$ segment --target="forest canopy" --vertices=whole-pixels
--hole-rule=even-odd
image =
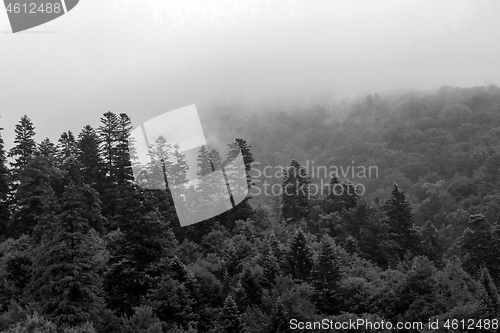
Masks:
[[[500,312],[499,284],[500,280],[500,88],[491,86],[468,88],[443,87],[432,93],[411,92],[384,96],[373,94],[358,100],[293,110],[264,109],[257,113],[233,112],[227,106],[210,124],[228,143],[228,156],[201,146],[198,159],[199,176],[209,173],[212,165],[223,166],[241,150],[244,162],[249,195],[235,207],[208,220],[185,227],[180,227],[171,193],[162,178],[134,179],[134,152],[128,147],[132,120],[124,113],[105,112],[97,129],[86,124],[78,134],[63,132],[57,142],[35,140],[36,126],[26,114],[15,127],[15,139],[8,151],[0,135],[0,332],[89,332],[292,332],[291,322],[349,321],[358,319],[392,322],[419,322],[473,319],[483,332],[497,331]],[[217,194],[212,183],[207,182],[186,188],[181,197],[188,204],[196,199],[201,206]],[[344,171],[349,166],[376,167],[376,174],[342,172],[311,175],[312,165]],[[170,142],[154,142],[151,152],[171,154],[180,162],[184,158]],[[172,184],[183,184],[186,179],[186,163],[178,163]],[[156,189],[141,188],[140,181],[159,182]],[[267,194],[262,191],[265,182],[281,191]],[[438,330],[423,329],[419,332],[454,331],[443,326]],[[239,138],[230,137],[226,127],[236,130]],[[334,188],[339,191],[312,191],[319,188]],[[280,174],[263,172],[281,167]],[[312,329],[307,332],[343,331]]]

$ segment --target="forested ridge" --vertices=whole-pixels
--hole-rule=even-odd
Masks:
[[[310,322],[327,318],[337,322],[362,318],[372,321],[406,322],[455,319],[483,319],[476,332],[500,332],[491,320],[500,318],[500,247],[500,88],[494,86],[467,88],[444,87],[432,93],[406,93],[383,96],[375,95],[339,105],[318,105],[292,112],[276,109],[254,114],[235,112],[215,118],[213,128],[233,128],[242,139],[224,138],[231,142],[228,157],[202,148],[198,159],[199,175],[205,174],[211,156],[217,167],[225,164],[240,149],[249,175],[266,166],[290,166],[277,181],[283,190],[281,196],[250,196],[235,208],[206,221],[180,228],[169,189],[142,189],[134,179],[135,152],[128,147],[132,121],[126,114],[104,113],[99,128],[85,126],[78,135],[65,131],[56,142],[35,140],[36,127],[27,115],[15,127],[15,142],[7,152],[0,135],[0,332],[80,333],[131,332],[324,332],[329,330],[292,330],[289,321]],[[307,191],[319,181],[307,174],[303,163],[314,160],[317,166],[377,165],[378,177],[331,177],[328,184],[345,189],[341,194],[326,192],[313,195]],[[179,162],[174,182],[183,183],[187,171],[181,153],[160,139],[153,144],[151,155],[173,154]],[[250,194],[266,180],[262,174],[249,180]],[[353,191],[354,183],[362,183],[367,191],[361,197]],[[431,332],[460,332],[465,330],[442,327]]]

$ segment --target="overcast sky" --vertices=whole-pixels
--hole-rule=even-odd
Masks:
[[[37,141],[49,136],[54,142],[64,130],[73,130],[76,135],[85,124],[98,127],[100,116],[107,111],[129,113],[135,126],[166,111],[193,104],[200,105],[215,99],[229,99],[250,102],[279,95],[283,98],[315,96],[327,100],[401,89],[435,89],[443,85],[463,86],[500,84],[500,1],[377,1],[254,1],[80,0],[80,4],[67,14],[53,21],[22,33],[12,34],[6,12],[0,9],[0,123],[8,148],[12,143],[15,125],[23,114],[28,114],[37,128]]]

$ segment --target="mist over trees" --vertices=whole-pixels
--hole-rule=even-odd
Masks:
[[[220,116],[212,125],[229,144],[227,155],[200,147],[197,172],[200,177],[228,164],[241,150],[250,195],[236,207],[200,223],[180,228],[170,189],[165,187],[162,167],[153,161],[173,159],[178,163],[166,163],[172,187],[187,181],[187,164],[177,145],[160,137],[150,147],[150,164],[138,166],[135,152],[128,147],[132,121],[126,114],[104,113],[99,128],[84,126],[79,133],[63,132],[56,143],[46,139],[35,141],[36,126],[26,114],[16,126],[13,147],[7,150],[0,134],[0,332],[88,333],[127,332],[290,332],[292,318],[299,322],[320,321],[325,318],[337,322],[360,319],[391,322],[423,322],[425,333],[427,320],[474,319],[477,331],[494,332],[499,328],[500,302],[500,223],[500,89],[494,86],[467,88],[444,87],[433,93],[407,93],[388,96],[370,95],[363,99],[338,105],[316,105],[299,111],[265,110],[257,114],[233,112],[231,117]],[[179,192],[187,210],[192,202],[203,206],[205,197],[218,197],[220,182],[207,177],[197,185]],[[372,177],[340,173],[322,181],[308,170],[313,160],[317,167],[377,166],[378,173]],[[265,180],[281,191],[267,195],[262,191]],[[339,332],[342,330],[313,328],[307,332]],[[226,132],[238,132],[239,138],[224,137]],[[263,172],[266,166],[272,167],[271,178]],[[282,174],[275,176],[276,166],[283,166]],[[144,171],[134,179],[134,167]],[[362,183],[364,195],[356,191]],[[147,182],[153,190],[140,187]],[[443,326],[438,331],[454,331]]]

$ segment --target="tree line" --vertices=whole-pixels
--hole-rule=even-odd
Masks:
[[[34,140],[35,127],[26,115],[16,124],[14,146],[7,153],[0,138],[0,332],[158,332],[290,332],[290,320],[317,321],[327,318],[337,321],[362,318],[374,321],[427,321],[431,318],[498,319],[500,304],[497,287],[500,279],[500,227],[488,214],[463,206],[447,213],[447,222],[436,227],[438,219],[433,216],[423,221],[397,176],[393,178],[389,193],[385,199],[357,196],[350,181],[333,177],[329,184],[345,188],[341,195],[334,193],[312,196],[307,193],[311,180],[297,159],[292,161],[281,182],[283,193],[268,206],[262,204],[262,198],[247,198],[233,209],[197,224],[180,227],[169,187],[162,188],[158,160],[172,155],[179,163],[167,165],[174,177],[172,183],[182,184],[186,178],[186,164],[177,148],[160,137],[151,147],[151,164],[138,166],[129,145],[131,123],[128,115],[106,112],[97,130],[85,125],[77,137],[69,131],[62,134],[56,144],[47,139],[38,143]],[[225,159],[215,150],[199,149],[198,174],[201,178],[216,167],[223,166],[241,151],[246,173],[250,171],[255,151],[241,138],[230,145],[229,156]],[[199,191],[198,204],[206,203],[206,197],[218,196],[210,180],[196,187],[187,187],[182,197],[191,199],[189,192]],[[436,183],[428,182],[429,193],[445,197]],[[382,101],[367,99],[361,111],[375,106]],[[134,168],[147,171],[142,178],[134,178]],[[155,189],[144,188],[140,182],[161,184]],[[344,120],[343,126],[356,126],[352,117]],[[392,145],[402,142],[388,137],[385,143]],[[480,332],[496,331],[493,327],[480,327]],[[248,175],[247,186],[253,185]]]

